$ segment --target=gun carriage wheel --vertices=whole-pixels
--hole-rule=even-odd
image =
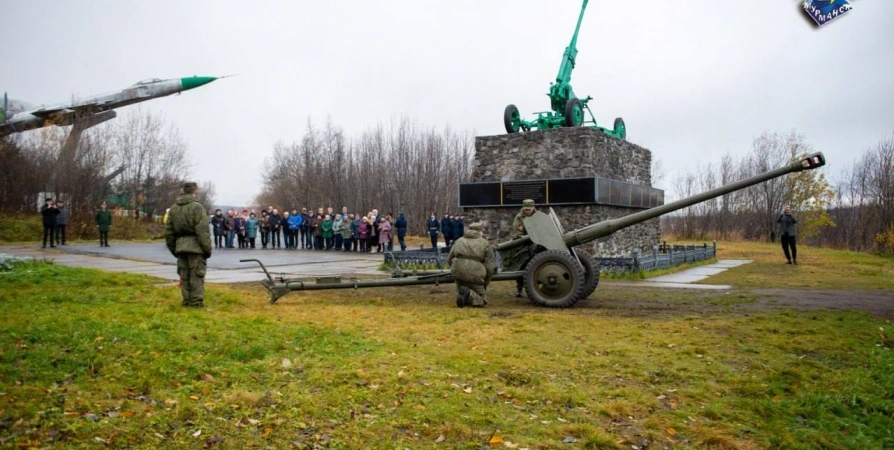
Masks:
[[[581,300],[590,296],[597,289],[600,278],[600,271],[595,259],[585,251],[581,250],[575,249],[575,254],[579,259],[583,267],[585,276],[584,279],[584,288],[579,299]]]
[[[521,124],[521,120],[519,112],[516,106],[512,104],[507,105],[504,111],[504,125],[507,133],[516,133],[519,131]]]
[[[624,121],[621,117],[617,117],[614,122],[613,130],[617,136],[621,139],[626,139],[626,127]]]
[[[566,104],[564,112],[565,126],[574,127],[582,125],[584,118],[583,106],[580,100],[576,97],[569,100]]]
[[[524,275],[524,284],[527,295],[532,302],[540,306],[559,308],[571,307],[581,298],[585,288],[585,274],[584,269],[574,256],[570,252],[554,250],[547,250],[534,256],[527,265]]]

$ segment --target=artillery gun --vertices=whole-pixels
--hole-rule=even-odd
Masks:
[[[587,297],[595,290],[599,282],[599,269],[594,259],[585,251],[576,246],[607,237],[624,228],[775,178],[791,173],[815,169],[825,165],[823,153],[814,153],[788,165],[690,197],[618,218],[604,221],[565,233],[552,208],[548,213],[537,211],[523,219],[526,235],[495,245],[498,269],[490,281],[523,280],[526,294],[534,304],[545,307],[566,308]],[[450,271],[412,272],[397,271],[388,279],[344,280],[339,277],[320,277],[314,282],[272,277],[260,260],[248,259],[240,262],[257,262],[268,278],[262,282],[271,294],[271,304],[291,291],[378,287],[453,283]]]
[[[551,102],[551,111],[537,112],[538,117],[533,121],[527,121],[521,118],[517,107],[511,103],[504,110],[504,125],[507,133],[516,133],[520,130],[525,131],[551,129],[556,128],[589,125],[594,129],[600,130],[607,134],[620,139],[626,139],[626,127],[622,118],[616,118],[612,128],[608,129],[598,125],[588,105],[592,97],[578,98],[574,93],[570,83],[571,75],[576,63],[577,49],[576,44],[582,21],[589,0],[584,0],[581,9],[575,30],[569,45],[565,49],[555,83],[551,83],[548,95]],[[589,115],[589,120],[585,120],[584,109]]]

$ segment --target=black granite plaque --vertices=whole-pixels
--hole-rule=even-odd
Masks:
[[[591,204],[595,203],[595,187],[596,179],[592,177],[585,178],[551,179],[547,181],[548,204]]]
[[[521,205],[524,199],[533,199],[536,204],[543,204],[547,203],[546,192],[546,180],[534,180],[530,181],[524,181],[504,182],[502,187],[503,191],[503,205]]]
[[[466,207],[483,206],[497,206],[501,205],[501,182],[490,182],[488,183],[466,183],[460,184],[460,189],[459,193],[460,199],[460,206]]]
[[[459,207],[493,207],[521,205],[524,199],[533,199],[537,205],[575,205],[598,204],[632,208],[650,208],[664,204],[664,191],[650,187],[598,177],[573,178],[496,182],[462,183],[459,187]]]

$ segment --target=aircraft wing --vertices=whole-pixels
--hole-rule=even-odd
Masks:
[[[95,112],[100,104],[96,102],[81,103],[83,104],[40,108],[32,111],[30,113],[36,116],[47,119],[61,115],[66,115],[81,112]]]

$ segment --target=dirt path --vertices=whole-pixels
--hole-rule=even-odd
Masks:
[[[806,310],[820,310],[835,309],[864,311],[889,320],[894,320],[894,291],[851,291],[817,290],[767,289],[750,291],[761,297],[754,306],[764,308],[783,307]]]
[[[771,289],[733,289],[725,291],[691,291],[652,289],[642,286],[634,291],[625,285],[607,284],[588,299],[578,303],[575,307],[583,310],[627,317],[651,317],[693,315],[744,314],[782,309],[811,310],[853,310],[866,312],[884,319],[894,320],[894,291]]]

